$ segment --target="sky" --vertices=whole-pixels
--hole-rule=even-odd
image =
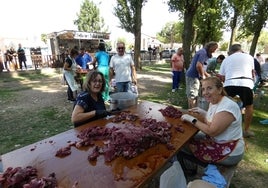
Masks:
[[[77,30],[77,26],[73,25],[73,20],[77,19],[77,13],[79,13],[81,4],[85,0],[12,0],[1,1],[1,9],[0,14],[1,22],[0,37],[21,37],[34,38],[38,37],[43,33],[47,34],[64,30]],[[178,13],[169,13],[167,4],[163,4],[164,0],[148,0],[148,1],[143,8],[142,13],[143,26],[142,27],[142,33],[152,36],[156,36],[156,33],[161,31],[161,30],[167,22],[178,20]],[[100,14],[104,19],[105,24],[108,25],[111,37],[116,38],[124,36],[128,37],[133,35],[127,33],[117,27],[119,22],[117,18],[112,13],[116,0],[92,0],[100,10]]]

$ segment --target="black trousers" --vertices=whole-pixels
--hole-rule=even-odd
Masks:
[[[68,100],[74,100],[73,92],[72,91],[70,87],[69,86],[68,84],[67,94]]]
[[[22,69],[22,61],[24,64],[25,69],[27,69],[26,61],[22,60],[19,60],[19,64],[21,71]]]

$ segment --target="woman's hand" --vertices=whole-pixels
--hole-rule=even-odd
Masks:
[[[198,120],[194,117],[188,114],[185,114],[181,116],[181,120],[187,122],[192,123],[190,124],[195,124],[197,121]]]
[[[107,111],[105,110],[96,110],[96,111],[95,115],[100,118],[106,117],[107,116],[111,114]]]
[[[194,113],[196,113],[204,117],[206,117],[207,111],[206,111],[199,107],[195,107],[190,109],[187,111]]]

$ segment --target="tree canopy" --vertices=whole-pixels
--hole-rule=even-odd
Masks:
[[[173,43],[182,43],[182,38],[183,26],[183,22],[169,22],[165,24],[165,25],[159,33],[157,33],[157,39],[162,42],[165,43],[171,43],[171,47],[172,49]]]
[[[134,50],[134,59],[135,65],[137,69],[141,69],[140,53],[141,43],[141,37],[142,13],[142,9],[143,5],[148,1],[146,0],[117,0],[117,5],[114,9],[114,15],[117,16],[120,22],[120,26],[119,27],[133,34],[135,39]]]
[[[250,49],[250,54],[254,55],[256,47],[260,34],[266,23],[268,18],[268,1],[258,0],[218,0],[169,0],[168,3],[170,11],[178,11],[184,21],[183,34],[182,34],[185,56],[186,68],[189,65],[192,53],[196,44],[204,44],[212,40],[218,42],[221,40],[223,31],[230,29],[231,31],[230,46],[237,38],[236,32],[237,28],[241,37],[249,36],[253,36]]]
[[[106,32],[108,31],[108,27],[104,25],[104,19],[100,16],[100,12],[98,7],[95,5],[93,1],[85,0],[84,0],[82,4],[80,9],[80,13],[77,13],[77,17],[78,17],[75,21],[74,19],[74,24],[78,26],[78,30],[80,31],[89,32]]]

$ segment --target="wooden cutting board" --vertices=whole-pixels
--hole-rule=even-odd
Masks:
[[[166,121],[174,125],[181,125],[185,131],[182,133],[175,130],[174,126],[171,128],[172,136],[171,143],[175,146],[176,150],[168,150],[165,145],[159,144],[147,150],[133,159],[127,159],[119,157],[110,162],[105,162],[103,155],[99,156],[96,162],[88,162],[88,156],[91,152],[93,147],[85,147],[81,149],[78,149],[74,147],[70,148],[72,152],[69,156],[62,158],[55,157],[56,151],[61,148],[66,146],[72,142],[78,141],[77,134],[82,130],[91,126],[114,126],[110,119],[103,119],[95,121],[74,129],[59,134],[6,154],[2,155],[4,170],[10,167],[20,167],[32,166],[38,169],[39,177],[47,176],[51,173],[55,173],[60,187],[65,188],[73,187],[71,186],[76,182],[78,182],[78,187],[83,188],[124,188],[141,187],[149,181],[168,161],[175,153],[179,151],[184,144],[197,132],[197,129],[191,125],[183,122],[179,119],[168,118],[163,116],[159,110],[164,108],[167,106],[156,103],[144,101],[127,109],[132,113],[138,115],[140,119],[145,118],[153,118],[159,121]],[[139,125],[139,119],[134,123]]]

